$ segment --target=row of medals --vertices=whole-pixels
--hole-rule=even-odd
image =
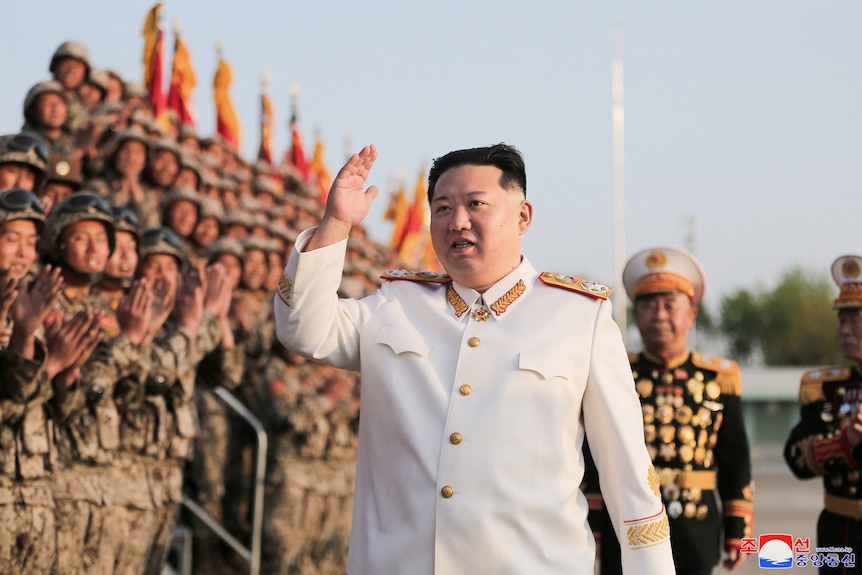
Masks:
[[[859,489],[856,484],[862,479],[859,468],[843,473],[833,473],[829,475],[829,480],[832,486],[839,489],[844,484],[845,479],[848,484],[847,491],[851,497],[857,497]],[[838,413],[838,423],[833,425],[833,431],[824,435],[827,439],[838,435],[845,424],[844,421],[854,411],[857,404],[845,401],[839,406]],[[832,402],[826,401],[821,412],[821,420],[827,424],[833,424],[836,418],[833,412]],[[847,391],[846,387],[839,387],[836,391],[837,396],[842,398],[846,395]]]
[[[682,386],[669,386],[660,388],[654,397],[655,405],[647,404],[642,405],[645,438],[648,451],[652,460],[669,462],[678,456],[688,470],[693,462],[708,469],[713,465],[713,450],[717,442],[717,434],[723,418],[722,405],[716,402],[721,393],[720,386],[715,382],[703,383],[703,373],[697,371],[685,386],[698,406],[696,411],[685,403]],[[662,492],[665,500],[669,501],[667,508],[668,515],[673,518],[680,517],[703,519],[708,515],[708,506],[700,503],[703,494],[700,488],[680,489],[674,482],[675,477],[662,477]],[[639,379],[635,386],[641,398],[649,397],[653,393],[654,383],[651,379]],[[666,384],[672,384],[674,380],[672,373],[667,373],[662,376]],[[677,470],[665,468],[661,471],[673,472]],[[653,378],[658,378],[658,374],[653,372]]]

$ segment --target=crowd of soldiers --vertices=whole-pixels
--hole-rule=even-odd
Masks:
[[[351,512],[360,387],[355,374],[313,365],[283,348],[274,337],[272,299],[296,233],[316,223],[322,212],[320,202],[293,166],[245,161],[218,136],[202,138],[172,115],[159,122],[143,87],[92,65],[85,45],[72,41],[59,45],[48,63],[50,78],[31,87],[24,100],[22,129],[0,138],[0,359],[3,363],[0,398],[0,573],[161,574],[181,513],[184,492],[240,540],[248,540],[253,435],[213,392],[217,385],[228,389],[264,424],[268,434],[262,573],[344,573]],[[376,289],[382,268],[398,266],[392,251],[373,243],[358,226],[350,240],[341,295],[358,298]],[[190,520],[194,530],[196,573],[222,573],[238,568],[204,525]]]

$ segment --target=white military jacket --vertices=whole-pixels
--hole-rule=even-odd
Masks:
[[[594,539],[587,522],[588,503],[579,488],[585,470],[581,447],[586,431],[601,476],[603,496],[621,542],[625,574],[666,575],[674,573],[667,520],[658,492],[658,481],[645,448],[640,410],[624,345],[607,301],[545,284],[527,260],[482,295],[455,282],[386,281],[376,294],[359,300],[337,299],[347,241],[300,254],[314,229],[299,236],[274,303],[278,338],[289,348],[331,365],[361,372],[362,395],[355,500],[347,571],[354,575],[594,574]]]

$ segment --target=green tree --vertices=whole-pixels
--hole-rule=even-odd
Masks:
[[[827,277],[806,272],[798,267],[785,272],[774,290],[740,290],[722,299],[720,329],[729,342],[731,356],[743,361],[760,352],[766,365],[822,365],[842,362],[836,333],[837,317],[831,305],[835,295],[835,287]]]

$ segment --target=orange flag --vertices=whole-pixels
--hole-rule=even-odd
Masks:
[[[438,272],[442,272],[443,270],[442,266],[437,258],[436,254],[430,234],[430,227],[426,226],[423,230],[423,248],[420,263],[420,268],[425,271]]]
[[[148,13],[141,33],[145,39],[143,58],[144,72],[144,83],[153,105],[156,118],[161,122],[166,121],[167,103],[163,86],[163,35],[161,27],[161,11],[162,5],[159,1]]]
[[[215,103],[217,118],[217,133],[223,137],[228,146],[235,150],[239,150],[240,140],[240,128],[238,118],[228,90],[232,82],[232,70],[229,64],[219,55],[218,65],[213,82]]]
[[[422,233],[425,226],[427,195],[427,189],[425,184],[424,171],[421,171],[415,186],[413,203],[408,214],[403,237],[399,250],[400,257],[407,264],[414,267],[419,266],[422,253]]]
[[[324,156],[324,146],[319,136],[316,139],[314,151],[311,162],[309,165],[309,172],[317,187],[320,201],[325,205],[332,182],[332,177],[325,163]]]
[[[401,244],[404,234],[409,212],[409,207],[406,196],[406,192],[403,180],[399,181],[398,189],[390,195],[390,200],[386,211],[383,217],[384,221],[393,221],[393,229],[390,242],[390,247],[396,252],[400,251]]]
[[[175,29],[175,45],[171,76],[171,81],[167,98],[167,105],[168,109],[175,111],[179,117],[182,124],[194,126],[195,122],[192,106],[192,92],[196,86],[196,76],[191,64],[190,55],[186,46],[180,37],[179,30]]]
[[[273,133],[273,103],[267,92],[264,84],[261,89],[261,123],[260,144],[258,152],[258,159],[263,160],[270,164],[273,162],[273,149],[272,145]]]

